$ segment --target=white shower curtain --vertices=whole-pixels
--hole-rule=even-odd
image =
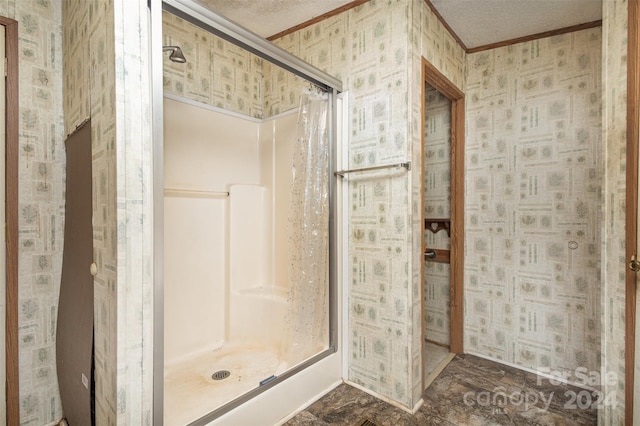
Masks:
[[[283,346],[284,358],[290,365],[298,363],[328,346],[328,261],[329,239],[329,159],[328,111],[328,97],[326,93],[313,90],[304,90],[301,96],[298,117],[297,137],[293,152],[291,194],[289,212],[289,278],[288,309],[286,323],[288,328]]]

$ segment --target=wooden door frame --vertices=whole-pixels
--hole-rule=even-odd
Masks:
[[[424,175],[425,113],[426,97],[425,84],[432,86],[451,101],[451,222],[450,226],[451,236],[450,263],[450,353],[463,353],[463,300],[464,246],[464,160],[465,124],[465,94],[458,88],[430,63],[422,57],[422,116],[421,181],[424,186]],[[422,230],[421,234],[422,248],[424,248],[424,187],[421,197],[421,218]],[[424,258],[421,264],[421,290],[422,312],[424,317]],[[424,319],[422,321],[422,336],[425,335]],[[424,342],[422,356],[424,366]]]
[[[628,0],[628,41],[627,64],[627,114],[626,149],[627,155],[626,178],[626,261],[630,260],[632,255],[637,254],[638,208],[638,153],[640,117],[640,32],[638,27],[640,23],[640,0]],[[626,336],[625,349],[625,424],[630,426],[633,422],[634,378],[636,314],[636,293],[637,273],[632,272],[625,264],[625,305],[626,315],[625,332]]]
[[[5,168],[6,184],[5,188],[6,252],[6,333],[5,340],[6,362],[6,401],[7,425],[19,425],[19,377],[18,354],[18,147],[19,103],[18,90],[19,86],[18,73],[18,22],[14,20],[0,16],[0,25],[5,26],[5,52],[7,60],[6,91],[6,129]]]

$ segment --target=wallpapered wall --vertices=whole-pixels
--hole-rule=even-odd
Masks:
[[[602,223],[602,319],[602,370],[617,374],[617,383],[605,383],[603,390],[606,395],[615,395],[617,406],[606,405],[601,415],[602,425],[619,425],[624,423],[625,325],[625,243],[626,137],[627,59],[628,20],[627,1],[610,0],[603,2],[603,48],[602,55],[603,137],[602,155],[604,155],[604,215]]]
[[[148,225],[148,191],[140,183],[149,181],[148,114],[142,106],[149,105],[144,74],[147,29],[142,9],[126,13],[122,0],[79,2],[77,8],[89,8],[88,17],[78,10],[79,34],[88,35],[89,55],[85,52],[69,60],[77,67],[75,99],[87,99],[92,88],[92,105],[86,100],[66,111],[65,129],[70,130],[91,111],[95,127],[94,148],[100,155],[94,163],[96,228],[95,253],[100,266],[96,284],[96,356],[100,359],[98,367],[99,417],[107,423],[150,422],[150,347],[143,337],[152,333],[141,324],[151,324],[149,271],[145,269],[151,248],[143,232]],[[0,13],[20,21],[20,265],[20,302],[21,414],[23,421],[43,424],[60,417],[53,353],[53,335],[61,261],[64,163],[62,112],[61,76],[60,3],[45,0],[15,1],[5,0],[0,1]],[[465,54],[421,1],[374,1],[280,39],[278,44],[343,79],[352,97],[350,167],[404,161],[409,154],[415,165],[420,161],[420,56],[424,56],[460,87],[465,87]],[[420,325],[419,268],[421,261],[418,210],[420,182],[415,166],[411,173],[361,179],[351,184],[350,296],[351,300],[349,379],[411,407],[419,398],[419,372],[420,334],[412,331]],[[620,177],[623,170],[620,114],[607,117],[617,124],[607,139],[607,167],[605,253],[618,253],[625,236],[620,233]],[[604,56],[607,76],[623,93],[623,25],[626,21],[626,2],[605,2],[605,27],[608,33]],[[603,295],[606,326],[613,334],[602,333],[611,369],[622,369],[623,299],[617,289]],[[585,319],[585,336],[593,335],[588,319],[596,309],[585,305],[581,315],[576,302],[564,315]],[[573,120],[571,105],[557,108],[538,107],[538,118],[546,113],[559,114],[564,122]],[[569,224],[580,250],[588,249],[595,234],[593,228],[581,235]],[[562,329],[568,318],[549,315],[537,319],[540,326]],[[530,290],[545,298],[545,282],[533,282],[533,286],[512,286],[513,291]],[[604,270],[613,282],[622,283],[619,261]],[[568,244],[559,250],[538,249],[539,256],[570,256]],[[116,256],[132,248],[137,264],[116,263]],[[544,144],[526,160],[514,154],[513,161],[527,161],[536,170],[535,156],[545,156]],[[593,295],[588,279],[571,281],[583,295]],[[606,98],[608,114],[623,111],[619,100]],[[132,85],[142,91],[128,96],[122,84],[130,78],[138,80]],[[482,219],[483,196],[479,191],[478,213],[468,212],[469,228],[475,215]],[[566,354],[576,360],[577,350],[559,335]],[[586,217],[591,218],[591,193],[585,192]],[[523,216],[516,216],[511,229],[524,229]],[[558,181],[554,179],[538,179],[539,189]],[[547,223],[542,213],[532,218],[538,227]],[[120,124],[115,125],[114,103],[119,107]],[[528,243],[518,255],[528,262]],[[535,122],[535,113],[515,128]],[[529,179],[521,191],[529,198]],[[110,67],[118,56],[124,61],[116,67]],[[468,287],[475,285],[467,268]],[[610,420],[620,419],[620,406]],[[546,83],[541,79],[538,88],[519,88],[536,91]],[[133,298],[125,298],[126,290],[134,290]],[[483,147],[479,140],[476,147],[498,149],[500,145]],[[116,209],[116,196],[124,201]],[[552,75],[552,85],[562,83]],[[587,54],[590,65],[597,60]],[[473,156],[466,163],[473,169]],[[594,136],[588,132],[587,146]],[[467,241],[475,249],[476,239]],[[588,353],[585,362],[594,362]]]
[[[411,291],[412,305],[411,334],[412,338],[411,347],[412,368],[411,373],[413,401],[418,401],[422,392],[421,372],[423,336],[420,330],[422,325],[421,288],[424,284],[421,279],[421,267],[424,259],[419,236],[424,232],[424,225],[421,219],[421,193],[423,189],[421,170],[418,166],[422,161],[422,99],[421,94],[424,81],[422,73],[422,63],[423,57],[433,65],[457,87],[462,90],[465,86],[466,70],[466,53],[422,0],[414,0],[410,4],[409,20],[411,24],[409,38],[411,53],[411,61],[409,71],[409,82],[408,98],[410,109],[409,127],[411,146],[411,157],[413,165],[410,181],[411,195],[410,207],[412,240],[410,261],[411,261],[412,286]]]
[[[62,119],[62,36],[60,25],[60,1],[30,0],[21,1],[1,0],[0,15],[19,21],[19,60],[19,184],[18,227],[19,237],[18,316],[20,411],[21,423],[38,425],[50,423],[60,418],[61,412],[55,366],[55,329],[62,258],[64,214],[64,176],[65,156]]]
[[[165,92],[257,118],[263,118],[262,71],[264,60],[182,19],[167,12],[163,12],[163,33],[164,45],[179,45],[188,61],[184,64],[171,62],[168,58],[169,54],[165,54],[164,62],[163,83]]]
[[[421,147],[421,55],[426,56],[458,85],[464,82],[464,53],[421,0],[384,2],[375,0],[277,40],[277,44],[308,62],[340,78],[350,95],[350,116],[349,167],[356,168],[410,160],[420,165]],[[420,231],[420,167],[414,167],[412,174],[400,171],[353,176],[350,191],[349,290],[350,320],[348,327],[349,339],[349,380],[411,408],[419,401],[421,393],[421,333],[413,330],[421,330],[420,267],[422,261]]]
[[[152,266],[151,185],[151,123],[148,66],[148,28],[146,3],[140,1],[135,8],[125,0],[103,0],[92,2],[81,0],[63,1],[63,20],[65,31],[65,128],[69,131],[90,116],[92,121],[94,258],[99,270],[94,280],[95,294],[94,307],[96,382],[96,420],[98,424],[150,424],[152,391],[152,340],[147,337],[152,335]]]
[[[467,107],[466,138],[465,263],[465,350],[530,368],[545,367],[573,372],[579,366],[596,372],[600,361],[600,248],[602,166],[601,153],[601,30],[596,28],[528,42],[469,55],[466,91]]]
[[[163,44],[180,46],[188,62],[184,64],[176,63],[169,60],[169,53],[165,54],[163,62],[163,87],[165,92],[234,112],[256,118],[265,119],[299,107],[300,90],[305,84],[304,80],[278,66],[262,59],[168,12],[163,12]]]
[[[115,223],[115,206],[112,189],[116,187],[114,142],[115,136],[114,67],[107,64],[115,64],[113,6],[112,2],[104,1],[94,3],[81,0],[69,0],[62,3],[64,39],[64,101],[65,131],[70,132],[87,118],[92,118],[93,196],[94,257],[99,268],[94,280],[95,364],[96,388],[96,421],[114,425],[115,407],[114,397],[116,388],[114,369],[116,365],[116,328],[110,329],[116,316],[115,294],[116,290],[116,233],[111,223]]]

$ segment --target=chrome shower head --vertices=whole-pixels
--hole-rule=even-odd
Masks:
[[[163,52],[171,51],[170,52],[169,59],[174,62],[181,63],[185,63],[186,59],[183,54],[180,47],[176,46],[163,46]]]

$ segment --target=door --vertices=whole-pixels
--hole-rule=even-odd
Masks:
[[[90,272],[93,260],[92,191],[91,124],[87,122],[66,140],[66,159],[65,226],[62,270],[56,336],[56,362],[61,401],[64,415],[70,425],[90,425],[95,423],[92,411],[93,369],[93,278]]]

